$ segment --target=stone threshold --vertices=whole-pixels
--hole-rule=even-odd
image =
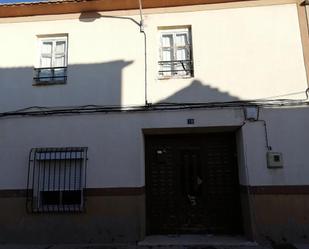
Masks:
[[[138,242],[138,246],[175,246],[179,245],[184,246],[198,246],[200,245],[205,246],[209,245],[210,246],[238,246],[255,247],[259,245],[256,242],[250,241],[243,236],[220,236],[208,234],[206,235],[158,235],[146,236],[144,240]]]

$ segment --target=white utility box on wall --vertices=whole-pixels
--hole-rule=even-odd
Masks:
[[[267,167],[270,168],[283,168],[283,158],[282,153],[277,152],[273,152],[269,151],[268,153],[267,151]]]

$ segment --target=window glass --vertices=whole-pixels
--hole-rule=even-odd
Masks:
[[[65,57],[64,55],[60,56],[62,55],[59,56],[57,55],[55,56],[54,67],[64,67],[65,65]]]
[[[45,68],[48,67],[52,67],[52,57],[44,56],[42,56],[41,59],[41,67]]]
[[[65,41],[56,41],[56,54],[60,54],[58,53],[64,54],[65,52]]]
[[[181,34],[176,34],[176,45],[179,46],[183,46],[187,45],[187,34],[183,34],[185,33]]]
[[[185,60],[189,59],[188,56],[187,50],[184,48],[177,48],[177,50],[176,54],[177,60]]]
[[[53,46],[52,42],[43,42],[42,45],[42,54],[47,54],[51,55],[52,53],[52,44]]]
[[[49,81],[53,74],[52,70],[47,68],[45,69],[41,69],[39,72],[38,76],[40,79],[40,81]],[[48,67],[50,66],[45,66]]]
[[[162,47],[172,47],[173,43],[173,37],[170,33],[170,35],[163,35],[162,38]]]

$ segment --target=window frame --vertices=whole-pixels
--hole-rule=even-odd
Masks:
[[[67,81],[68,54],[68,34],[59,34],[55,35],[41,35],[37,36],[37,52],[38,50],[36,66],[34,68],[33,85],[46,85],[61,84],[65,84]],[[43,50],[43,46],[44,42],[52,42],[52,48],[50,59],[51,57],[51,67],[42,67]],[[56,61],[56,42],[65,42],[64,51],[64,65],[60,67],[55,67]],[[40,77],[43,70],[48,70],[52,76],[45,78],[48,79],[43,81],[44,77]],[[57,77],[57,70],[63,70],[63,74]]]
[[[191,26],[168,26],[166,27],[158,27],[159,39],[159,43],[158,68],[157,73],[158,71],[158,79],[162,80],[163,79],[181,79],[190,78],[194,77],[193,54],[192,39],[192,35]],[[188,59],[182,61],[187,61],[189,66],[189,70],[182,70],[179,72],[183,72],[190,71],[186,74],[176,73],[172,73],[176,71],[172,68],[178,67],[174,65],[171,65],[171,75],[164,75],[162,68],[164,63],[163,56],[163,50],[169,48],[172,50],[171,56],[172,58],[171,63],[180,61],[182,60],[177,60],[177,52],[179,48],[183,49],[183,48],[187,49],[188,54]],[[188,45],[182,45],[178,46],[176,43],[176,39],[178,34],[186,34]],[[169,35],[173,36],[172,41],[173,42],[172,46],[164,47],[163,44],[163,35]],[[180,64],[184,67],[183,63]]]

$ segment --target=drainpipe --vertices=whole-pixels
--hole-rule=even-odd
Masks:
[[[142,9],[142,0],[139,0],[139,8],[140,22],[140,32],[144,32],[144,23]]]
[[[148,101],[147,90],[148,92],[147,86],[148,88],[147,75],[147,38],[146,34],[144,30],[144,22],[142,8],[142,0],[139,0],[139,6],[140,24],[140,32],[143,33],[144,37],[144,73],[144,100],[145,106],[147,106],[149,105]]]
[[[308,16],[307,5],[309,5],[309,0],[305,0],[302,4],[304,4],[305,10],[306,15],[307,25],[309,28]],[[309,33],[309,30],[308,31]]]

